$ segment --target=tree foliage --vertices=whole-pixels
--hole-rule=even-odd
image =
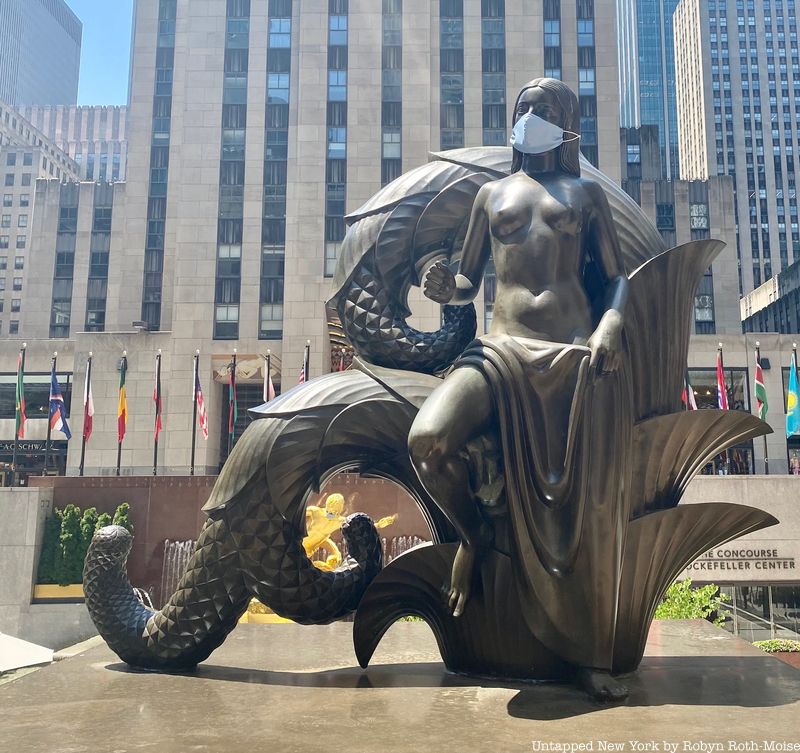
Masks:
[[[118,506],[115,512],[113,520],[113,525],[118,525],[124,528],[133,536],[134,528],[129,517],[130,505],[124,502]]]
[[[113,519],[109,513],[98,514],[96,508],[90,507],[82,513],[76,505],[70,504],[63,509],[54,508],[53,512],[45,521],[42,545],[37,573],[37,583],[67,585],[81,583],[85,558],[94,533],[104,527],[112,524],[121,525],[132,533],[133,527],[129,518],[130,506],[125,502],[117,507]]]
[[[658,606],[655,615],[656,619],[710,619],[715,624],[722,625],[728,613],[725,609],[725,604],[719,592],[719,588],[713,584],[700,587],[692,587],[691,580],[687,579],[682,581],[675,581],[669,588],[664,598]]]

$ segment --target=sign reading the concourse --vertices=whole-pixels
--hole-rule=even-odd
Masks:
[[[800,578],[796,542],[771,542],[765,546],[733,543],[711,550],[692,563],[687,569],[686,574],[694,580],[711,580],[723,582],[730,580],[746,580],[750,581],[771,580],[792,580]]]

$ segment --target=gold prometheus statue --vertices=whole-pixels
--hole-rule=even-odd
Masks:
[[[308,506],[306,510],[306,526],[307,534],[302,543],[309,559],[322,548],[328,555],[325,560],[316,560],[312,563],[321,570],[330,571],[334,570],[341,565],[343,558],[337,545],[330,537],[340,530],[346,519],[345,512],[345,499],[342,494],[334,493],[327,497],[324,508],[317,506]],[[376,527],[380,529],[387,527],[395,522],[398,516],[396,514],[381,519],[375,522]]]

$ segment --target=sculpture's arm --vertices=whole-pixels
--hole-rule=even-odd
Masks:
[[[598,326],[589,342],[592,352],[591,365],[602,371],[613,371],[618,365],[625,306],[627,302],[629,286],[628,278],[625,272],[619,241],[610,208],[603,189],[599,184],[590,181],[588,188],[592,208],[588,231],[589,235],[588,242],[589,253],[605,280],[605,310]]]
[[[489,224],[486,209],[486,204],[490,190],[490,183],[482,186],[475,198],[463,247],[459,271],[456,277],[456,291],[451,303],[457,305],[466,305],[474,300],[479,290],[491,253],[491,247],[489,241]]]
[[[455,276],[444,261],[440,261],[433,265],[426,274],[423,285],[425,296],[441,304],[458,305],[466,305],[472,302],[478,293],[485,270],[491,254],[491,247],[489,241],[489,225],[486,210],[486,204],[491,184],[485,184],[478,192],[473,205],[462,251],[459,273]]]

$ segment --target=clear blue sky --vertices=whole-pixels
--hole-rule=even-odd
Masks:
[[[133,0],[67,0],[68,4],[83,23],[82,53],[78,103],[90,105],[118,105],[127,103],[128,77]]]

